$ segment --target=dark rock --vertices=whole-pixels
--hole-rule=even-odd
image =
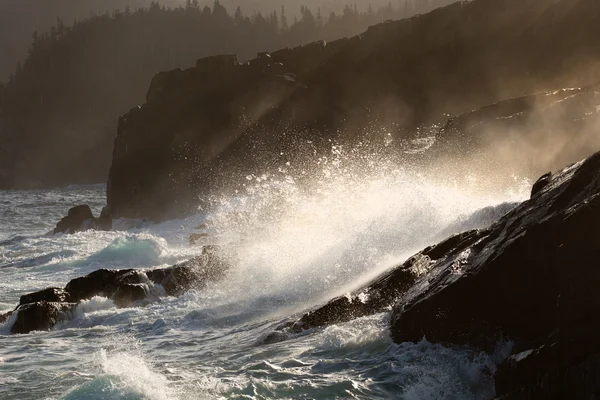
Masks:
[[[145,278],[142,271],[130,269],[117,271],[113,270],[102,269],[94,272],[84,277],[77,278],[69,282],[65,289],[69,294],[72,301],[77,302],[85,299],[89,299],[95,296],[100,296],[109,298],[118,290],[119,286],[129,284],[138,284],[143,282]]]
[[[112,299],[118,307],[127,307],[134,303],[145,299],[148,294],[148,285],[151,281],[162,286],[168,296],[177,296],[193,288],[199,289],[204,287],[210,282],[222,279],[229,269],[229,264],[220,253],[220,249],[215,246],[205,246],[200,256],[186,262],[167,268],[146,271],[130,269],[120,271],[103,269],[98,270],[86,276],[71,280],[64,289],[50,288],[34,293],[22,296],[20,303],[16,310],[18,317],[11,330],[12,333],[27,333],[33,330],[49,330],[62,319],[70,317],[66,311],[71,311],[80,301],[99,296]],[[0,323],[9,318],[12,313],[0,315]]]
[[[501,335],[523,343],[536,341],[553,331],[586,321],[600,309],[600,304],[592,295],[600,279],[600,272],[595,266],[600,256],[600,248],[597,243],[600,231],[600,153],[595,155],[554,175],[546,188],[532,199],[523,203],[487,230],[479,234],[476,242],[459,242],[454,249],[432,267],[425,290],[418,286],[409,292],[406,300],[394,308],[391,330],[395,341],[418,341],[425,335],[429,341],[487,347]]]
[[[34,293],[21,296],[20,301],[20,305],[39,302],[61,303],[66,302],[70,302],[70,294],[63,289],[57,288],[50,288]]]
[[[145,273],[149,279],[156,284],[160,284],[164,289],[166,294],[170,296],[177,296],[193,288],[203,288],[207,283],[218,280],[223,278],[229,269],[229,265],[225,259],[218,254],[218,248],[214,246],[205,246],[201,255],[189,261],[169,268],[150,270]]]
[[[71,208],[68,212],[68,215],[58,222],[55,229],[54,228],[54,233],[73,233],[77,231],[81,228],[85,221],[89,220],[92,221],[95,219],[89,206],[87,205],[82,205]]]
[[[113,222],[109,207],[107,206],[102,209],[102,210],[100,215],[98,219],[96,219],[96,229],[103,231],[108,231],[112,230],[112,226]]]
[[[67,216],[62,219],[57,225],[53,233],[66,233],[71,234],[80,231],[84,231],[92,229],[106,231],[110,231],[112,228],[112,217],[110,211],[110,207],[104,207],[99,218],[95,218],[88,205],[82,205],[70,209]]]
[[[72,303],[56,303],[43,301],[19,306],[15,311],[17,313],[17,317],[11,329],[11,333],[16,334],[28,333],[34,331],[43,331],[51,329],[57,323],[64,319],[69,318],[67,314],[75,308],[76,304]]]
[[[582,336],[580,332],[574,336],[572,332],[560,333],[553,340],[549,340],[544,345],[512,355],[499,366],[495,377],[497,398],[510,400],[517,399],[529,400],[540,399],[595,399],[600,393],[600,343],[597,338],[596,328]]]
[[[116,292],[112,295],[112,299],[118,307],[128,307],[131,303],[145,299],[147,295],[147,290],[145,285],[141,284],[125,284],[118,286]]]
[[[437,259],[444,257],[456,247],[457,243],[472,242],[478,238],[481,233],[477,231],[471,231],[453,236],[435,246],[430,246],[422,252],[412,257],[399,267],[385,274],[363,288],[350,295],[338,297],[325,305],[310,312],[301,317],[298,321],[280,328],[297,332],[303,330],[321,327],[348,321],[357,318],[382,312],[392,305],[409,289],[413,286],[418,279],[426,274]]]
[[[533,197],[543,190],[550,183],[552,178],[552,174],[550,173],[546,173],[537,180],[534,184],[532,188],[531,195],[530,197]]]
[[[12,316],[13,312],[14,311],[11,311],[6,313],[0,314],[0,324],[4,323],[5,322]]]

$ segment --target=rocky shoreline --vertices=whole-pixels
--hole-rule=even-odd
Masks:
[[[50,330],[59,322],[70,319],[77,306],[83,301],[98,296],[112,300],[117,307],[142,306],[144,300],[149,299],[154,291],[154,296],[178,296],[193,288],[200,289],[208,283],[224,279],[230,266],[220,255],[218,247],[205,245],[200,255],[186,262],[162,269],[142,270],[131,269],[123,270],[100,269],[84,277],[73,279],[63,288],[49,288],[22,296],[18,306],[11,312],[0,315],[0,324],[15,316],[9,331],[14,334],[21,334],[43,330]]]
[[[600,390],[596,377],[600,367],[600,343],[597,339],[596,316],[600,308],[596,293],[600,280],[597,265],[600,258],[600,152],[555,173],[545,174],[534,184],[530,199],[517,206],[489,228],[463,232],[425,249],[355,293],[340,297],[286,325],[266,338],[264,344],[285,340],[287,335],[343,322],[391,309],[390,333],[395,343],[426,340],[450,346],[468,346],[491,352],[501,343],[512,342],[512,354],[498,366],[495,378],[497,399],[530,399],[593,398]],[[23,333],[50,329],[58,322],[69,317],[80,301],[96,296],[111,298],[117,307],[126,307],[146,299],[149,293],[148,285],[162,285],[163,295],[174,296],[223,278],[230,266],[219,256],[218,247],[205,247],[201,255],[188,262],[164,269],[111,271],[103,269],[69,282],[65,288],[51,288],[24,296],[15,310],[0,319],[14,318],[11,333]]]
[[[502,342],[513,342],[512,355],[499,366],[496,375],[496,394],[499,399],[534,399],[595,398],[600,392],[600,382],[596,379],[600,366],[600,350],[596,317],[600,307],[596,292],[600,279],[598,264],[600,257],[600,152],[556,173],[543,175],[534,186],[530,200],[524,202],[487,229],[469,231],[452,237],[419,253],[365,287],[350,295],[340,297],[286,325],[266,338],[266,343],[284,340],[287,334],[317,328],[392,309],[390,333],[395,342],[417,342],[423,339],[450,346],[468,346],[491,352]]]

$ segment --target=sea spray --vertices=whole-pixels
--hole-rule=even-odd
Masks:
[[[233,266],[226,280],[175,298],[158,295],[145,307],[115,308],[107,299],[93,299],[80,307],[73,319],[60,324],[49,332],[37,332],[27,335],[0,335],[0,374],[7,383],[0,388],[0,397],[8,399],[63,398],[237,398],[394,398],[487,399],[493,396],[492,360],[470,349],[449,349],[428,343],[395,345],[387,334],[387,315],[381,314],[293,335],[280,343],[263,345],[261,339],[290,319],[337,294],[344,294],[431,243],[457,220],[467,220],[473,212],[484,207],[523,199],[528,195],[519,181],[510,191],[484,192],[476,181],[466,184],[366,155],[348,154],[337,148],[337,153],[312,165],[284,163],[272,170],[246,177],[229,192],[212,198],[212,206],[191,217],[156,224],[145,223],[117,232],[88,232],[50,237],[19,229],[5,239],[20,235],[28,238],[3,245],[2,252],[16,262],[65,250],[76,252],[72,259],[24,268],[5,268],[0,286],[0,302],[15,306],[21,294],[50,286],[64,287],[68,280],[100,268],[153,268],[182,261],[200,252],[200,247],[189,247],[189,235],[199,231],[208,233],[210,243],[218,245]],[[83,203],[76,187],[60,192],[68,201]],[[61,217],[65,212],[63,203],[53,213]],[[96,188],[96,197],[103,198],[103,188]],[[39,218],[33,213],[18,218]]]

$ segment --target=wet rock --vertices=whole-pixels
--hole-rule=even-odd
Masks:
[[[551,181],[552,175],[551,173],[546,173],[537,180],[534,184],[532,188],[531,195],[530,197],[533,197],[543,190],[544,188],[548,186]]]
[[[97,296],[112,299],[118,307],[127,307],[134,303],[145,299],[148,294],[148,285],[153,283],[162,285],[167,295],[176,297],[193,288],[200,289],[209,283],[223,278],[229,269],[229,265],[219,253],[219,248],[215,246],[206,246],[202,251],[201,255],[187,262],[170,267],[146,271],[130,269],[117,271],[116,270],[100,269],[86,276],[71,280],[64,289],[50,288],[34,293],[22,296],[20,304],[14,312],[18,312],[18,317],[11,331],[13,333],[27,333],[33,330],[48,330],[59,321],[71,317],[68,313],[81,301]],[[0,316],[0,323],[9,318],[12,313],[8,313]]]
[[[600,349],[599,342],[594,332],[588,332],[588,336],[572,337],[570,333],[561,333],[547,343],[539,347],[523,351],[513,355],[503,362],[498,368],[495,378],[497,399],[515,400],[520,399],[524,400],[547,399],[595,399],[600,393]]]
[[[78,302],[85,299],[89,299],[95,296],[100,296],[109,298],[118,290],[120,286],[130,284],[138,284],[143,282],[145,278],[142,271],[130,269],[117,271],[113,270],[102,269],[94,272],[84,277],[77,278],[69,282],[65,289],[69,294],[72,301]]]
[[[596,241],[600,234],[600,153],[554,175],[545,190],[537,196],[517,207],[480,236],[475,243],[462,242],[433,267],[424,291],[412,290],[406,301],[395,308],[392,321],[392,335],[396,341],[419,341],[424,335],[430,341],[483,346],[499,334],[521,342],[535,341],[552,331],[580,321],[585,323],[592,314],[600,310],[600,303],[589,296],[600,281],[600,272],[595,266],[600,256],[600,248]]]
[[[112,218],[109,207],[104,207],[99,218],[95,218],[89,206],[87,205],[81,205],[72,208],[68,211],[68,215],[58,222],[53,232],[54,234],[63,233],[72,234],[76,232],[89,230],[93,229],[98,230],[108,231],[112,229]]]
[[[426,274],[437,259],[447,256],[460,243],[471,243],[477,239],[482,232],[476,230],[453,236],[437,245],[428,247],[420,253],[412,257],[402,265],[385,274],[363,288],[351,294],[338,297],[321,307],[309,312],[301,317],[298,321],[285,325],[281,329],[297,332],[308,329],[316,328],[348,321],[357,318],[382,312],[394,305],[401,296],[416,283],[418,279]],[[269,336],[266,340],[272,340]]]
[[[5,322],[12,316],[13,312],[14,311],[11,311],[6,313],[0,314],[0,324],[4,323]]]
[[[110,231],[112,228],[113,220],[110,212],[110,208],[107,206],[103,208],[99,217],[96,221],[96,229],[103,231]]]
[[[169,268],[150,270],[145,273],[149,279],[156,284],[160,284],[164,289],[166,294],[170,296],[177,296],[193,288],[201,288],[210,282],[216,281],[223,278],[229,269],[229,265],[227,261],[219,255],[219,248],[215,246],[205,246],[201,255],[186,262]]]
[[[544,178],[545,186],[530,199],[517,207],[488,229],[447,241],[432,258],[431,270],[413,286],[394,307],[390,327],[395,342],[418,341],[425,337],[430,341],[446,344],[475,346],[486,350],[492,350],[501,338],[515,342],[515,353],[500,366],[496,377],[497,395],[504,399],[531,399],[594,398],[600,393],[597,378],[600,373],[600,342],[598,338],[597,316],[600,311],[600,301],[596,295],[600,280],[598,262],[600,256],[600,153]]]
[[[68,318],[68,313],[75,308],[76,304],[72,303],[59,303],[42,301],[19,306],[15,311],[17,313],[17,317],[11,329],[11,333],[16,334],[28,333],[34,331],[43,331],[51,329],[56,323]]]
[[[147,290],[146,285],[140,284],[123,284],[118,287],[116,291],[112,296],[112,299],[118,307],[126,307],[135,302],[145,299],[147,295]]]
[[[69,293],[63,289],[57,288],[49,288],[44,290],[37,292],[21,296],[20,301],[20,305],[45,301],[46,302],[56,303],[69,302],[71,297]]]
[[[54,233],[72,233],[77,232],[81,228],[85,221],[92,221],[95,219],[89,206],[87,205],[81,205],[72,208],[68,211],[68,215],[58,222],[55,229],[54,228]]]

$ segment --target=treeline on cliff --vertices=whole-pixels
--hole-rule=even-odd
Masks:
[[[300,17],[288,17],[285,8],[266,14],[244,15],[240,7],[232,14],[216,0],[212,7],[201,7],[197,1],[188,1],[185,7],[169,8],[153,2],[149,8],[93,16],[68,27],[61,20],[47,33],[33,34],[33,42],[26,60],[0,89],[0,186],[46,186],[69,183],[101,182],[105,180],[109,168],[118,115],[142,102],[152,76],[159,71],[191,66],[199,58],[219,53],[237,53],[241,59],[247,59],[259,52],[297,45],[320,39],[326,40],[357,34],[381,20],[406,16],[425,9],[424,3],[402,2],[402,7],[387,6],[377,10],[370,8],[362,12],[354,5],[345,7],[341,14],[323,15],[318,11],[300,6]],[[425,5],[431,7],[451,2],[447,0],[436,0]]]

